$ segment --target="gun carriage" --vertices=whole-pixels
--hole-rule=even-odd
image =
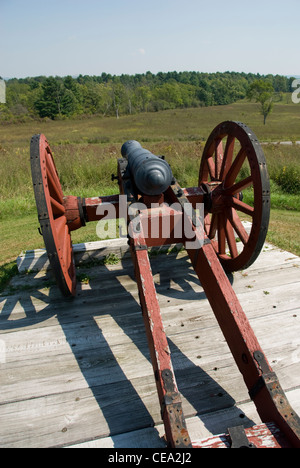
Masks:
[[[274,422],[292,446],[300,447],[300,419],[293,410],[252,329],[226,274],[247,268],[256,260],[265,241],[269,222],[270,204],[270,185],[264,154],[256,137],[249,127],[239,122],[226,121],[220,124],[213,130],[206,143],[200,164],[198,186],[189,188],[182,188],[173,175],[170,166],[163,158],[152,154],[135,141],[129,140],[122,146],[116,179],[119,185],[119,195],[85,198],[64,195],[49,144],[44,135],[34,135],[31,141],[31,169],[39,222],[52,270],[63,296],[71,297],[76,295],[76,275],[71,236],[72,231],[81,228],[89,222],[111,217],[126,219],[128,241],[130,248],[161,410],[168,446],[176,448],[193,447],[187,428],[171,359],[171,355],[164,329],[147,250],[154,246],[182,243],[185,248],[239,369],[262,422]],[[239,430],[240,446],[251,446],[243,430]],[[250,187],[253,203],[243,201],[243,192]],[[251,220],[251,229],[248,233],[241,219],[244,214]],[[168,229],[164,228],[164,220],[168,220]],[[114,210],[106,210],[109,205]]]

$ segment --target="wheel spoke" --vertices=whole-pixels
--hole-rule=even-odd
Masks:
[[[207,159],[208,170],[210,175],[211,180],[215,180],[215,176],[216,170],[215,163],[213,159],[213,157],[211,157]]]
[[[227,188],[224,192],[225,195],[233,195],[244,190],[250,186],[253,185],[253,181],[252,176],[250,176],[246,178],[233,185],[232,186]]]
[[[60,240],[62,237],[64,233],[64,228],[66,224],[66,218],[63,216],[60,217],[54,220],[55,230],[56,230],[57,238],[60,245]]]
[[[234,136],[228,135],[228,136],[225,148],[224,156],[220,173],[220,180],[222,180],[223,181],[228,172],[229,169],[232,163],[233,155],[234,148],[235,138]]]
[[[201,183],[208,183],[209,181],[209,169],[207,161],[207,159],[204,160],[202,170],[201,177],[201,181],[199,178],[198,182],[199,186]],[[200,178],[200,173],[199,176]]]
[[[234,258],[238,256],[238,252],[233,228],[231,225],[229,220],[227,219],[226,218],[225,225],[225,229],[226,237],[230,252],[232,258]]]
[[[214,178],[217,180],[221,179],[220,178],[221,169],[223,160],[223,142],[221,138],[220,140],[216,140],[215,151],[215,169]]]
[[[60,216],[64,214],[65,213],[65,209],[63,205],[58,202],[52,197],[50,195],[50,200],[52,208],[53,214],[56,215]]]
[[[231,206],[237,210],[238,211],[240,211],[252,217],[254,216],[254,208],[238,199],[233,197],[231,200]]]
[[[68,237],[69,239],[69,232],[68,227],[66,223],[66,217],[62,216],[54,220],[56,232],[56,244],[58,251],[58,256],[61,262],[61,264],[63,264],[66,269],[68,268],[69,248]]]
[[[63,203],[63,199],[61,193],[60,186],[57,186],[57,185],[54,180],[51,172],[49,166],[46,166],[47,179],[48,181],[49,189],[51,196],[61,203],[62,205]]]
[[[225,178],[225,180],[224,187],[227,188],[233,185],[239,173],[244,162],[246,157],[246,153],[244,148],[241,148],[238,154],[232,164]]]
[[[208,234],[210,230],[211,222],[211,217],[209,213],[207,213],[204,218],[204,227],[206,234]]]
[[[68,269],[69,265],[70,257],[70,251],[69,232],[68,227],[66,224],[64,230],[63,249],[63,260],[65,268]]]
[[[242,223],[235,209],[231,207],[228,211],[228,218],[238,236],[244,245],[248,242],[249,236]]]
[[[63,200],[63,195],[58,175],[55,167],[53,162],[52,155],[46,151],[46,166],[47,174],[50,174],[51,178],[51,184],[52,184],[55,191],[58,195],[59,200],[62,204]]]
[[[218,226],[218,218],[217,214],[213,213],[211,217],[211,222],[209,231],[208,236],[211,240],[212,239],[215,237],[217,228]]]
[[[226,251],[226,244],[225,225],[225,218],[223,213],[219,213],[218,216],[218,246],[219,254],[221,255],[225,255]]]

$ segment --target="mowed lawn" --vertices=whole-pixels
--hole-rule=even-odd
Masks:
[[[116,169],[122,143],[129,139],[139,140],[146,148],[157,154],[164,154],[182,186],[196,186],[201,156],[205,142],[210,133],[217,124],[225,120],[235,120],[244,122],[255,132],[260,141],[270,143],[263,146],[266,156],[271,178],[287,176],[292,177],[291,184],[296,184],[300,167],[300,145],[277,145],[272,143],[282,141],[300,142],[300,105],[282,102],[275,105],[273,113],[269,116],[264,126],[256,104],[245,102],[241,102],[226,106],[217,106],[209,108],[180,109],[113,118],[94,117],[74,120],[50,121],[37,121],[20,124],[1,125],[0,131],[0,265],[3,271],[14,267],[15,260],[21,251],[43,247],[43,240],[38,231],[38,225],[30,171],[29,148],[31,136],[37,133],[45,133],[53,151],[65,195],[90,196],[104,195],[118,193],[118,185],[111,181],[111,175]],[[282,188],[272,182],[273,200],[268,240],[282,248],[300,255],[300,195],[296,185],[289,193],[289,187]],[[95,222],[72,234],[73,243],[97,240]]]

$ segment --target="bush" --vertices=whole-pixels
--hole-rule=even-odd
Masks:
[[[288,166],[282,166],[284,167],[278,168],[274,176],[274,179],[277,185],[281,187],[284,192],[292,194],[300,194],[300,170],[298,167]]]

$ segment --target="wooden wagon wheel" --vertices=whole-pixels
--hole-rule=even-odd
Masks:
[[[265,241],[269,222],[270,208],[270,184],[264,155],[261,147],[254,133],[245,125],[238,122],[227,121],[220,124],[213,130],[206,143],[201,162],[199,176],[199,186],[203,185],[210,194],[209,198],[210,202],[205,208],[205,230],[215,249],[225,271],[230,272],[247,268],[256,260]],[[243,218],[247,218],[252,224],[251,231],[247,232],[242,222]]]
[[[64,197],[50,147],[44,135],[40,134],[32,137],[30,148],[31,170],[39,221],[51,267],[58,285],[64,296],[74,296],[76,288],[76,275],[72,245],[70,233],[65,214]]]

